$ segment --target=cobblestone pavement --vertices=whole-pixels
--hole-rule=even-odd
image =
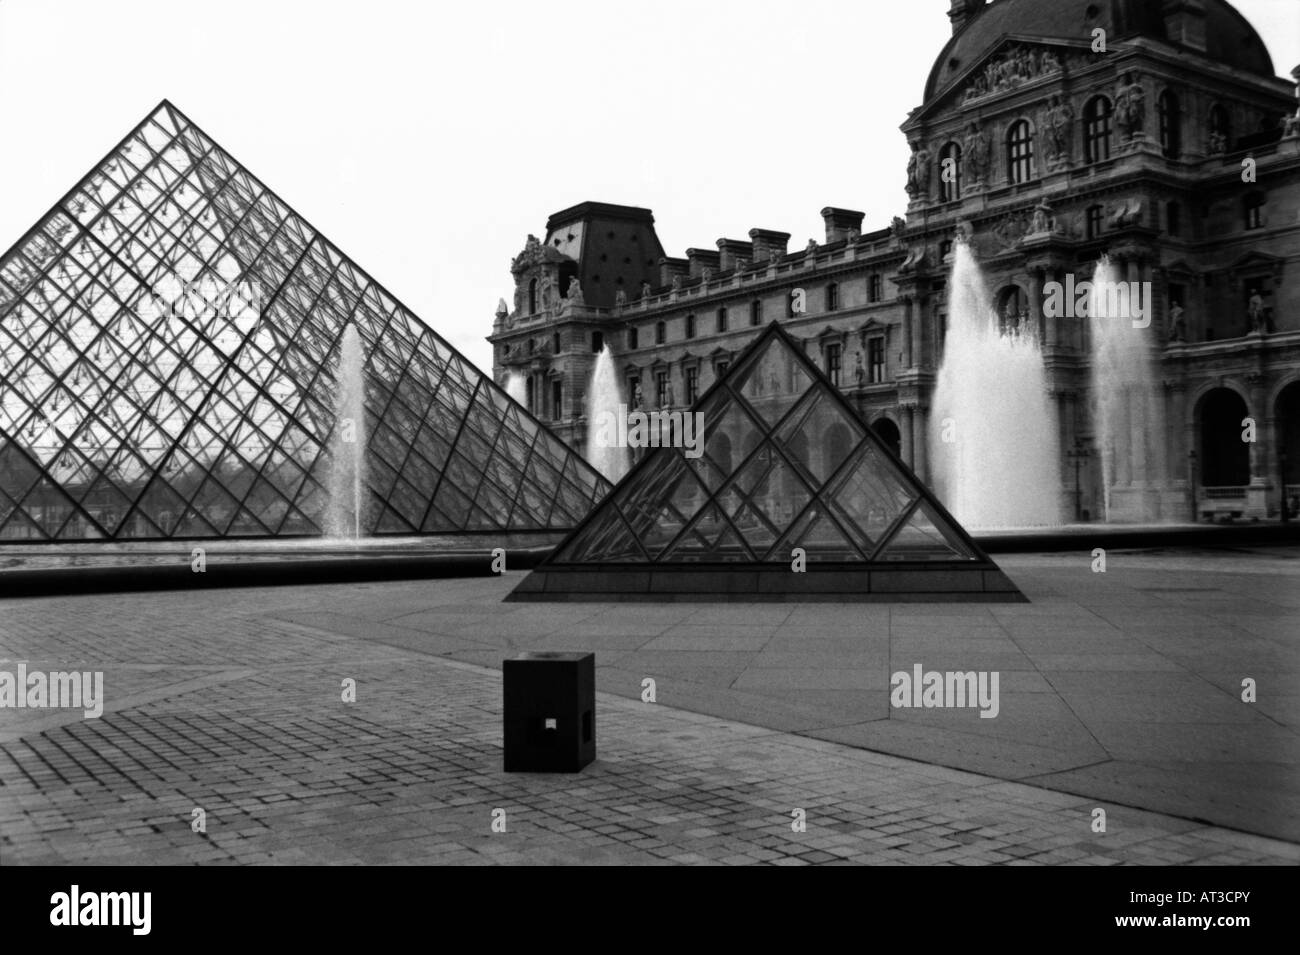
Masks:
[[[0,668],[103,670],[106,708],[98,720],[65,710],[0,710],[0,864],[73,863],[762,863],[792,865],[852,862],[911,864],[1296,864],[1300,846],[1275,840],[633,699],[599,694],[597,719],[598,761],[578,775],[507,775],[501,771],[501,675],[495,670],[275,619],[301,607],[350,604],[358,592],[329,588],[272,588],[201,594],[180,593],[29,600],[0,604]],[[397,614],[428,603],[433,583],[363,587]],[[342,680],[356,680],[356,703],[342,703]],[[1096,807],[1107,809],[1106,833],[1091,831]],[[504,810],[506,832],[493,832],[494,810]],[[193,832],[195,809],[203,810],[206,833]],[[799,809],[806,813],[806,831],[793,831]]]

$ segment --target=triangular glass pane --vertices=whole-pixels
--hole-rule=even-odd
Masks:
[[[770,425],[775,425],[802,396],[813,381],[784,338],[771,336],[758,354],[748,359],[743,367],[737,369],[738,374],[732,385],[763,418]]]
[[[779,544],[769,553],[769,558],[775,562],[790,563],[793,548],[803,548],[809,561],[860,561],[864,559],[863,553],[852,545],[837,525],[822,508],[814,505],[796,519]]]
[[[897,561],[938,561],[971,560],[977,557],[927,502],[922,501],[904,525],[893,534],[877,556],[876,560]]]
[[[851,533],[856,544],[868,555],[875,550],[880,539],[908,508],[919,491],[911,487],[900,470],[870,439],[861,445],[853,462],[822,490],[820,497],[830,508],[840,523]]]
[[[722,562],[754,559],[752,553],[748,550],[734,528],[717,507],[709,506],[660,558],[665,561],[715,561]]]

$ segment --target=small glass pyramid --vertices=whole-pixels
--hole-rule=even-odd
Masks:
[[[173,107],[165,101],[0,259],[0,541],[90,540],[322,534],[333,436],[339,425],[334,401],[344,329],[355,327],[366,357],[362,391],[365,484],[357,490],[363,535],[571,529],[610,488],[604,479]]]
[[[857,596],[907,593],[966,594],[962,599],[1024,599],[920,481],[871,430],[779,324],[773,323],[748,347],[731,368],[691,410],[702,415],[704,442],[699,456],[690,458],[686,448],[662,447],[651,450],[582,524],[516,589],[512,599],[659,599],[655,594],[751,594],[750,599],[773,599],[852,586]],[[801,556],[807,570],[792,570]]]

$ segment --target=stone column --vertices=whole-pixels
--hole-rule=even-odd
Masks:
[[[899,409],[900,415],[900,432],[902,459],[915,470],[913,451],[913,434],[912,425],[913,411],[911,407],[904,406]]]
[[[1052,269],[1034,269],[1030,274],[1030,297],[1034,303],[1031,307],[1036,319],[1040,317],[1043,324],[1043,352],[1047,355],[1057,350],[1057,343],[1060,338],[1060,330],[1058,326],[1061,317],[1051,316],[1043,306],[1043,288],[1046,283],[1052,281]]]
[[[921,480],[928,483],[927,462],[927,410],[918,406],[912,413],[913,449],[913,460],[912,467],[914,471]]]
[[[911,334],[912,368],[920,367],[924,361],[923,343],[924,339],[923,333],[926,317],[926,299],[921,296],[917,296],[911,307]]]
[[[913,350],[913,336],[914,312],[913,299],[909,294],[902,297],[903,305],[903,339],[904,357],[903,364],[905,369],[915,368],[915,356]]]

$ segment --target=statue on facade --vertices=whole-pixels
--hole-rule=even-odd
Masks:
[[[1226,134],[1219,131],[1212,131],[1208,134],[1207,141],[1207,152],[1211,155],[1217,155],[1225,153],[1228,147],[1228,140]]]
[[[707,285],[712,279],[712,269],[706,266],[701,269],[701,285]]]
[[[819,247],[817,241],[811,237],[805,249],[806,256],[809,257],[814,256],[817,252]]]
[[[1030,234],[1049,234],[1052,230],[1052,211],[1050,206],[1046,201],[1042,201],[1034,209],[1029,230]]]
[[[986,133],[981,131],[977,124],[972,122],[962,145],[964,159],[973,184],[986,182],[990,169],[991,147],[991,137]]]
[[[577,277],[571,277],[566,296],[571,305],[581,306],[585,304],[585,297],[580,283]]]
[[[906,228],[906,224],[904,219],[898,216],[893,216],[889,229],[892,238],[900,241],[904,234]]]
[[[907,177],[906,190],[909,196],[916,198],[928,198],[931,161],[931,153],[920,140],[913,140],[911,144],[912,152],[907,165]]]
[[[670,283],[672,292],[680,291],[682,287],[682,279],[680,275],[674,275]]]
[[[641,291],[640,297],[642,301],[647,300],[652,294],[651,286],[649,282],[642,282]]]
[[[1145,120],[1145,94],[1143,88],[1129,73],[1116,93],[1115,104],[1116,123],[1121,135],[1122,140],[1126,141],[1142,137]]]
[[[616,291],[615,300],[615,307],[623,307],[627,305],[628,299],[626,291],[620,288]]]
[[[1184,316],[1184,308],[1175,300],[1170,310],[1169,316],[1170,320],[1169,342],[1185,342],[1186,330]]]
[[[1044,157],[1049,170],[1070,162],[1073,110],[1060,96],[1054,96],[1046,109],[1039,114],[1039,123],[1041,131]]]
[[[553,296],[554,290],[551,275],[549,271],[543,271],[541,277],[539,285],[539,302],[542,310],[547,310],[553,307]]]
[[[1248,313],[1251,329],[1261,334],[1265,332],[1265,315],[1262,297],[1257,288],[1252,288],[1248,304]]]
[[[855,352],[855,368],[854,373],[856,382],[859,387],[863,385],[865,377],[865,369],[861,349]]]

